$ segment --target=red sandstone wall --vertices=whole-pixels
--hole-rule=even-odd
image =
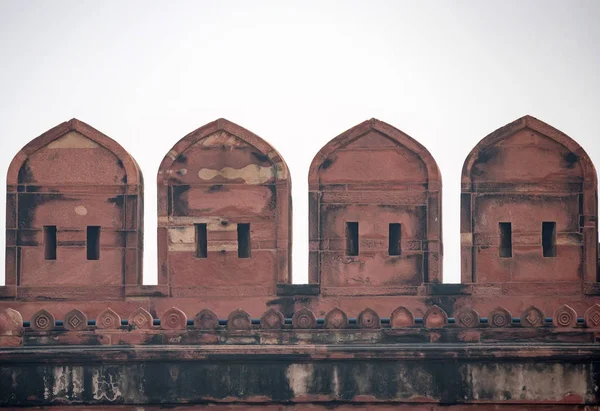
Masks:
[[[372,119],[356,126],[330,141],[314,158],[309,173],[310,283],[319,283],[329,293],[385,293],[397,287],[418,286],[426,282],[441,282],[442,269],[441,220],[441,178],[435,161],[426,149],[407,135],[385,123]],[[359,255],[348,255],[346,222],[358,222]],[[389,255],[390,223],[401,224],[401,244],[400,255]]]
[[[526,116],[496,131],[481,141],[468,156],[464,166],[462,180],[462,216],[461,227],[462,249],[462,282],[499,283],[577,281],[595,282],[597,269],[597,183],[595,170],[585,151],[571,138],[537,119]],[[556,256],[543,256],[542,222],[556,222]],[[510,222],[512,226],[512,256],[501,256],[499,249],[501,245],[499,222]]]
[[[6,285],[18,285],[23,292],[29,288],[34,295],[36,287],[61,287],[60,294],[69,294],[68,287],[95,286],[118,286],[142,282],[142,182],[141,173],[132,157],[116,142],[84,123],[74,119],[57,126],[33,140],[16,155],[9,168],[7,182],[7,222]],[[88,261],[86,250],[86,231],[88,226],[100,226],[99,259]],[[44,249],[44,226],[56,226],[56,260],[47,260]]]
[[[169,284],[172,295],[256,295],[275,294],[276,283],[290,283],[291,223],[291,181],[286,164],[277,152],[260,137],[224,119],[219,119],[191,133],[178,142],[163,160],[158,173],[158,212],[159,284]],[[250,258],[238,258],[238,235],[237,228],[239,223],[250,224]],[[197,255],[197,238],[194,224],[207,224],[207,254],[204,258]]]

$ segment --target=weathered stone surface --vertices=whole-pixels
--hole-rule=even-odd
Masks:
[[[208,348],[187,347],[185,351],[165,346],[158,359],[155,350],[123,346],[107,349],[90,348],[84,353],[63,349],[50,353],[37,349],[27,349],[9,357],[6,350],[0,350],[3,366],[0,371],[0,404],[7,406],[31,406],[48,403],[115,405],[165,404],[218,402],[223,403],[268,403],[295,402],[336,405],[331,402],[406,404],[417,406],[424,403],[463,404],[510,403],[556,405],[568,406],[597,404],[599,399],[594,383],[597,371],[598,347],[582,355],[575,346],[549,347],[541,353],[535,348],[474,347],[449,349],[433,343],[427,351],[405,345],[382,348],[349,345],[324,357],[312,347],[298,347],[292,352],[273,353],[266,357],[265,348],[260,346]],[[123,356],[135,355],[137,361],[122,361]],[[30,358],[33,353],[38,362],[22,362],[23,358]],[[530,356],[544,359],[541,363],[531,362]],[[501,354],[498,358],[490,357],[490,349]]]
[[[128,320],[128,324],[134,329],[139,330],[150,330],[154,328],[152,315],[146,310],[141,307],[139,307],[131,313]]]
[[[194,318],[194,327],[198,329],[209,330],[213,330],[219,327],[219,321],[217,316],[212,310],[208,309],[204,309],[197,314]]]
[[[345,312],[336,307],[327,313],[325,320],[325,327],[331,329],[339,329],[346,328],[348,324],[348,320],[347,316]]]
[[[231,313],[228,317],[227,322],[227,329],[231,331],[243,331],[250,330],[252,326],[250,317],[248,313],[241,309],[237,309]]]
[[[141,286],[142,203],[141,174],[132,159],[115,142],[73,119],[26,145],[10,167],[7,201],[7,285],[0,288],[0,404],[9,408],[23,407],[145,409],[247,409],[440,409],[595,409],[599,401],[600,286],[598,282],[596,173],[584,152],[567,136],[528,116],[486,137],[466,160],[461,225],[464,284],[441,284],[441,180],[434,161],[425,149],[397,129],[373,119],[335,138],[316,155],[310,174],[310,285],[290,285],[290,175],[280,156],[263,140],[226,120],[217,120],[186,136],[167,154],[159,172],[159,286]],[[100,260],[87,260],[87,225],[101,226]],[[56,225],[57,260],[46,259],[47,224]],[[510,249],[505,247],[499,223],[511,222]],[[97,163],[81,166],[77,153],[88,163],[92,154]],[[56,174],[49,168],[59,159]],[[345,255],[355,247],[359,255]],[[502,248],[513,256],[500,256]]]
[[[293,316],[292,319],[293,328],[298,329],[308,329],[315,328],[317,321],[315,316],[313,312],[309,309],[305,307],[303,307],[296,311]]]
[[[543,282],[547,283],[582,282],[596,282],[598,270],[598,240],[597,177],[593,164],[583,148],[565,134],[530,116],[526,116],[497,130],[486,137],[471,151],[464,164],[462,175],[461,237],[462,241],[462,283],[512,283]],[[503,234],[500,224],[510,224]],[[585,238],[588,231],[593,234],[589,240]]]
[[[61,298],[93,297],[95,286],[113,286],[121,289],[123,284],[140,284],[142,277],[142,230],[143,192],[142,175],[135,161],[118,143],[81,121],[73,119],[55,127],[28,143],[14,158],[8,170],[7,183],[7,238],[6,285],[16,285],[15,295],[30,295],[43,298],[45,286],[59,287]],[[98,233],[87,234],[89,227],[98,227]]]
[[[332,295],[346,288],[367,287],[362,293],[375,294],[394,286],[419,285],[429,282],[441,282],[442,271],[441,244],[441,177],[435,161],[426,148],[399,130],[379,120],[371,119],[360,124],[343,133],[326,144],[313,159],[309,172],[309,226],[310,254],[309,281],[329,288]]]
[[[260,324],[262,329],[281,329],[284,325],[284,318],[283,314],[274,308],[270,308],[270,309],[266,311],[263,315],[260,320]]]
[[[55,318],[51,313],[43,309],[39,311],[31,318],[30,325],[31,328],[37,331],[47,331],[52,330],[55,326]]]
[[[158,254],[159,284],[169,285],[172,295],[184,295],[191,289],[194,296],[213,295],[207,287],[216,288],[221,295],[235,297],[250,293],[254,295],[274,295],[277,283],[291,283],[291,180],[287,166],[276,150],[258,136],[239,126],[224,119],[219,119],[194,131],[183,138],[168,152],[159,168],[158,177]]]
[[[163,314],[160,319],[162,328],[170,330],[182,330],[186,329],[187,325],[187,316],[183,311],[176,307],[172,307]]]
[[[121,326],[121,319],[119,315],[115,311],[110,308],[108,308],[99,314],[96,320],[96,327],[100,329],[119,329]]]
[[[84,313],[77,309],[74,309],[65,314],[63,327],[64,326],[66,329],[75,331],[78,330],[83,330],[87,329],[88,325],[88,321],[87,317]]]
[[[376,329],[380,328],[381,324],[380,318],[378,314],[374,310],[367,308],[360,313],[357,320],[358,326],[361,328],[372,329]]]

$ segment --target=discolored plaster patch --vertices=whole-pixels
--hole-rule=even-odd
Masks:
[[[97,143],[86,137],[76,132],[72,131],[46,145],[48,149],[73,149],[92,148],[96,148],[100,146]]]
[[[218,170],[203,168],[198,173],[199,178],[203,180],[210,180],[218,176],[224,177],[229,180],[243,179],[245,183],[251,185],[262,184],[272,179],[277,178],[281,179],[286,178],[285,168],[282,163],[277,163],[270,167],[263,167],[255,164],[251,164],[239,169],[228,167]]]

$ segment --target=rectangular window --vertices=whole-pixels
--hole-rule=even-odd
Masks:
[[[397,256],[401,255],[401,224],[397,223],[389,223],[389,256]]]
[[[543,257],[556,257],[556,222],[542,222],[542,235]]]
[[[195,224],[195,234],[196,256],[198,258],[207,258],[207,223],[201,223],[199,224]]]
[[[87,260],[99,260],[100,252],[100,226],[87,226],[87,236],[86,240],[87,252]]]
[[[43,226],[44,238],[44,244],[45,260],[56,260],[57,254],[57,230],[56,226]]]
[[[358,256],[359,252],[359,229],[358,222],[346,222],[346,255],[351,256]]]
[[[238,223],[237,226],[238,251],[238,258],[250,258],[251,254],[250,228],[250,223]]]
[[[499,223],[500,237],[500,258],[508,258],[512,257],[512,227],[511,223],[504,222]]]

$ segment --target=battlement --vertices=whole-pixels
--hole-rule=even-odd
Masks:
[[[142,284],[143,224],[143,177],[135,160],[117,142],[76,119],[61,124],[31,141],[16,155],[7,172],[6,286],[0,287],[0,390],[0,405],[29,406],[49,404],[175,404],[183,402],[305,402],[317,404],[333,401],[448,404],[511,401],[515,404],[597,404],[599,400],[600,305],[597,174],[588,155],[572,138],[528,115],[489,134],[468,155],[462,171],[461,236],[462,284],[443,284],[442,176],[429,150],[401,131],[376,119],[367,120],[334,138],[317,153],[309,170],[309,284],[291,284],[291,174],[283,158],[271,145],[250,131],[221,118],[184,136],[166,155],[158,170],[158,286]],[[176,378],[155,386],[145,380],[165,372],[185,374],[205,382],[206,390],[183,388]],[[492,381],[512,379],[554,381],[552,390],[539,383],[494,385]],[[252,383],[236,374],[237,366],[247,366],[248,374],[271,383]],[[260,364],[272,366],[278,377],[272,381],[257,368]],[[381,376],[395,381],[396,389],[377,389]],[[53,355],[65,360],[68,370],[59,376]],[[464,389],[449,386],[443,375],[469,385]],[[210,373],[223,380],[224,389],[208,382]],[[399,370],[406,365],[416,370],[412,377]],[[188,368],[195,364],[205,375]],[[246,395],[239,385],[250,384]],[[341,378],[340,369],[353,374]]]

